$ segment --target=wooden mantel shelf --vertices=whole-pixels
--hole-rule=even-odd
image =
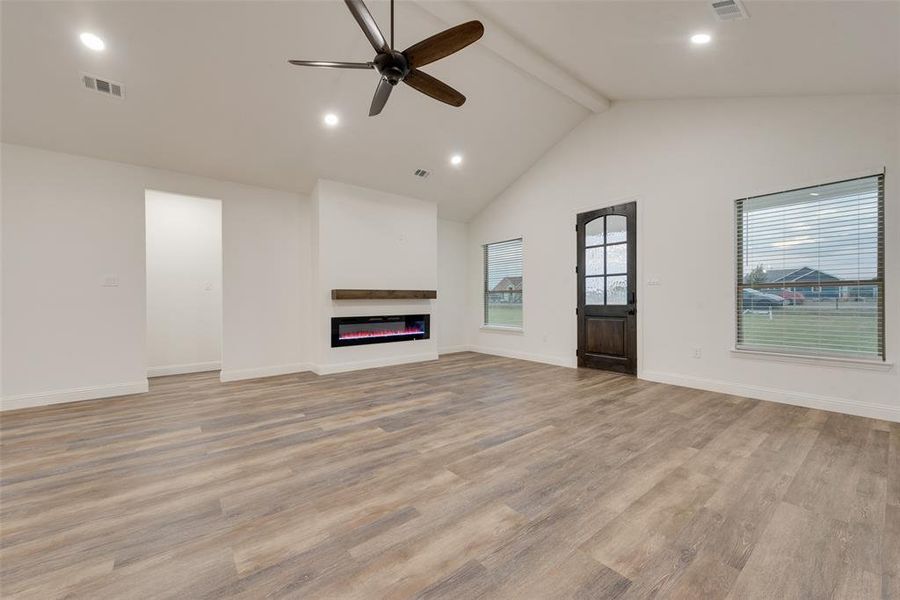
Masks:
[[[437,299],[437,290],[390,290],[368,289],[332,289],[331,294],[332,299],[337,300],[368,300],[372,299],[385,300],[410,299]]]

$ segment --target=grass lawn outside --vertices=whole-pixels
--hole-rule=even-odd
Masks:
[[[850,302],[837,304],[830,301],[773,308],[770,315],[767,311],[744,312],[742,318],[743,346],[762,346],[780,348],[790,351],[821,351],[862,356],[877,356],[879,352],[877,310],[874,302]]]
[[[836,305],[832,300],[775,308],[771,311],[755,311],[742,313],[743,346],[754,346],[781,349],[785,351],[812,351],[854,355],[862,357],[877,356],[880,350],[877,327],[877,311],[875,302],[842,302]],[[488,305],[487,325],[522,328],[522,304],[503,303],[492,303]]]
[[[493,325],[507,327],[516,327],[521,328],[523,323],[522,312],[522,304],[504,303],[492,303],[488,305],[488,312],[486,322],[487,325]]]

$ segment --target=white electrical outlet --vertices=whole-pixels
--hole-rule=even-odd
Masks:
[[[119,287],[119,279],[118,275],[114,274],[108,274],[103,277],[102,287]]]
[[[697,347],[696,347],[694,348],[693,349],[693,358],[697,359],[701,358],[702,353],[701,352],[701,348]]]
[[[647,283],[648,286],[659,286],[660,282],[659,278],[652,276],[648,278]]]

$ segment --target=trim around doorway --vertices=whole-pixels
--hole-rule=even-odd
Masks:
[[[211,362],[207,362],[177,365],[171,365],[156,367],[148,367],[147,372],[147,377],[155,377],[182,374],[215,371],[220,370],[221,366],[221,361],[215,361]]]

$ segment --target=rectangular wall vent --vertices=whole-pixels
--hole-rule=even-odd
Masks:
[[[741,0],[716,0],[710,4],[718,20],[725,21],[744,19],[748,18],[749,16]]]
[[[431,172],[427,170],[419,168],[414,172],[415,176],[419,177],[420,178],[426,178],[430,176]]]
[[[86,89],[108,96],[120,99],[124,98],[125,93],[123,84],[82,73],[82,83]]]

